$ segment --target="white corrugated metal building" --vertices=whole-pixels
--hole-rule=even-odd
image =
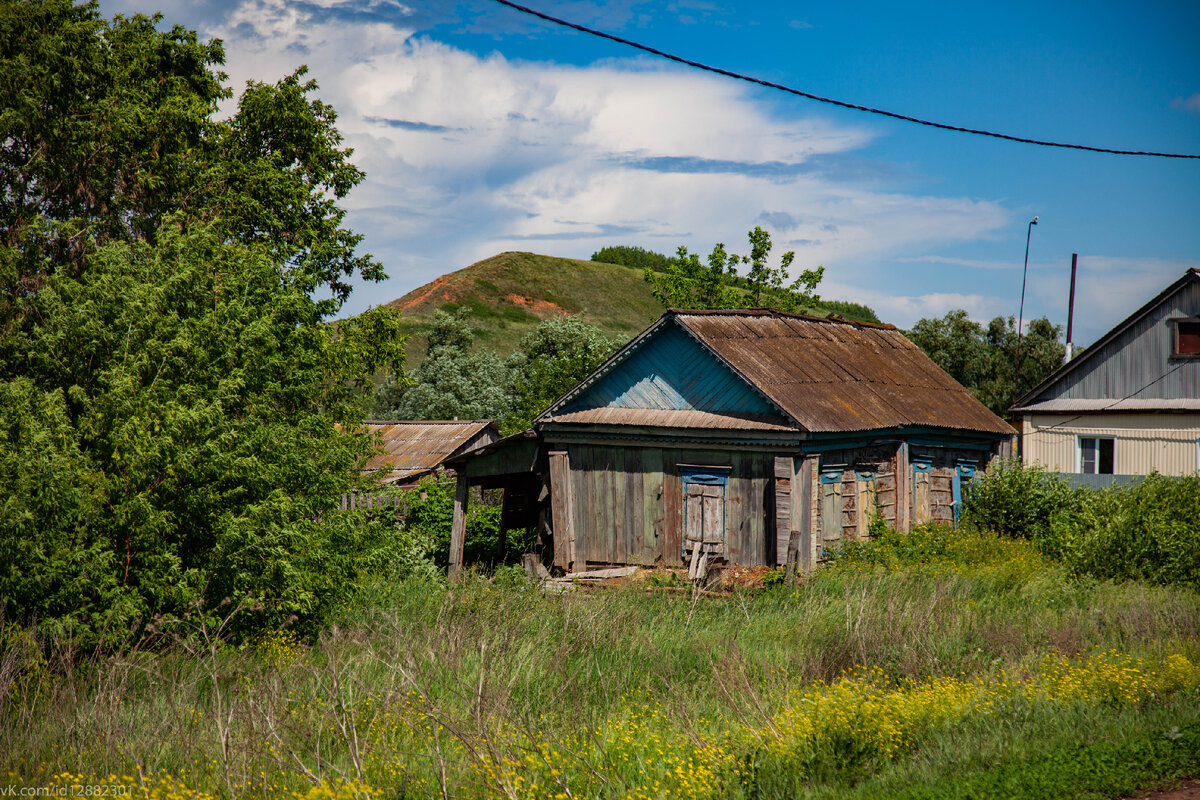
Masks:
[[[1098,475],[1146,475],[1153,471],[1166,475],[1193,475],[1200,472],[1200,270],[1192,269],[1020,399],[1013,409],[1020,435],[1020,451],[1025,464],[1042,464],[1052,471]]]

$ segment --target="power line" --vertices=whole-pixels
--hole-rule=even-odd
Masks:
[[[870,113],[934,128],[989,137],[1026,144],[1110,154],[1185,159],[1200,159],[1200,155],[1115,149],[1033,139],[989,131],[945,124],[871,107],[851,103],[821,96],[790,87],[681,57],[640,43],[546,14],[508,0],[494,0],[499,4],[554,24],[631,47],[656,56],[695,68],[827,104]]]

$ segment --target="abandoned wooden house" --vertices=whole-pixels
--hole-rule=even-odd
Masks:
[[[506,519],[512,527],[539,526],[555,565],[570,570],[605,565],[696,565],[697,561],[752,566],[794,565],[808,569],[846,541],[866,538],[873,514],[902,531],[923,522],[955,523],[962,487],[1015,433],[894,328],[753,309],[730,311],[669,311],[537,418],[533,429],[451,459],[459,474],[451,571],[460,563],[463,522],[469,485],[505,488]]]

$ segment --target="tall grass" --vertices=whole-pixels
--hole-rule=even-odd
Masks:
[[[18,782],[43,786],[65,772],[75,779],[127,781],[153,796],[217,796],[668,797],[883,796],[969,776],[986,789],[998,769],[1046,769],[1044,763],[1091,764],[1081,745],[1104,747],[1109,771],[1139,775],[1142,783],[1200,765],[1182,749],[1200,738],[1200,681],[1200,597],[1178,588],[1074,579],[1028,544],[979,535],[952,539],[936,531],[853,549],[799,587],[723,597],[683,596],[636,582],[614,590],[548,596],[506,571],[494,580],[475,573],[457,585],[422,579],[376,587],[368,603],[307,644],[283,631],[234,649],[201,623],[163,627],[157,646],[115,656],[81,657],[67,641],[41,642],[36,631],[4,629],[0,709],[0,766]],[[1120,766],[1130,753],[1140,758],[1142,773]]]

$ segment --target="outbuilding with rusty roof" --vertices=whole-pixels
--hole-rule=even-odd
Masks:
[[[367,420],[363,426],[376,437],[382,449],[369,459],[362,471],[379,475],[379,483],[400,486],[414,486],[420,479],[441,469],[448,458],[500,439],[499,429],[493,420],[403,421]]]

